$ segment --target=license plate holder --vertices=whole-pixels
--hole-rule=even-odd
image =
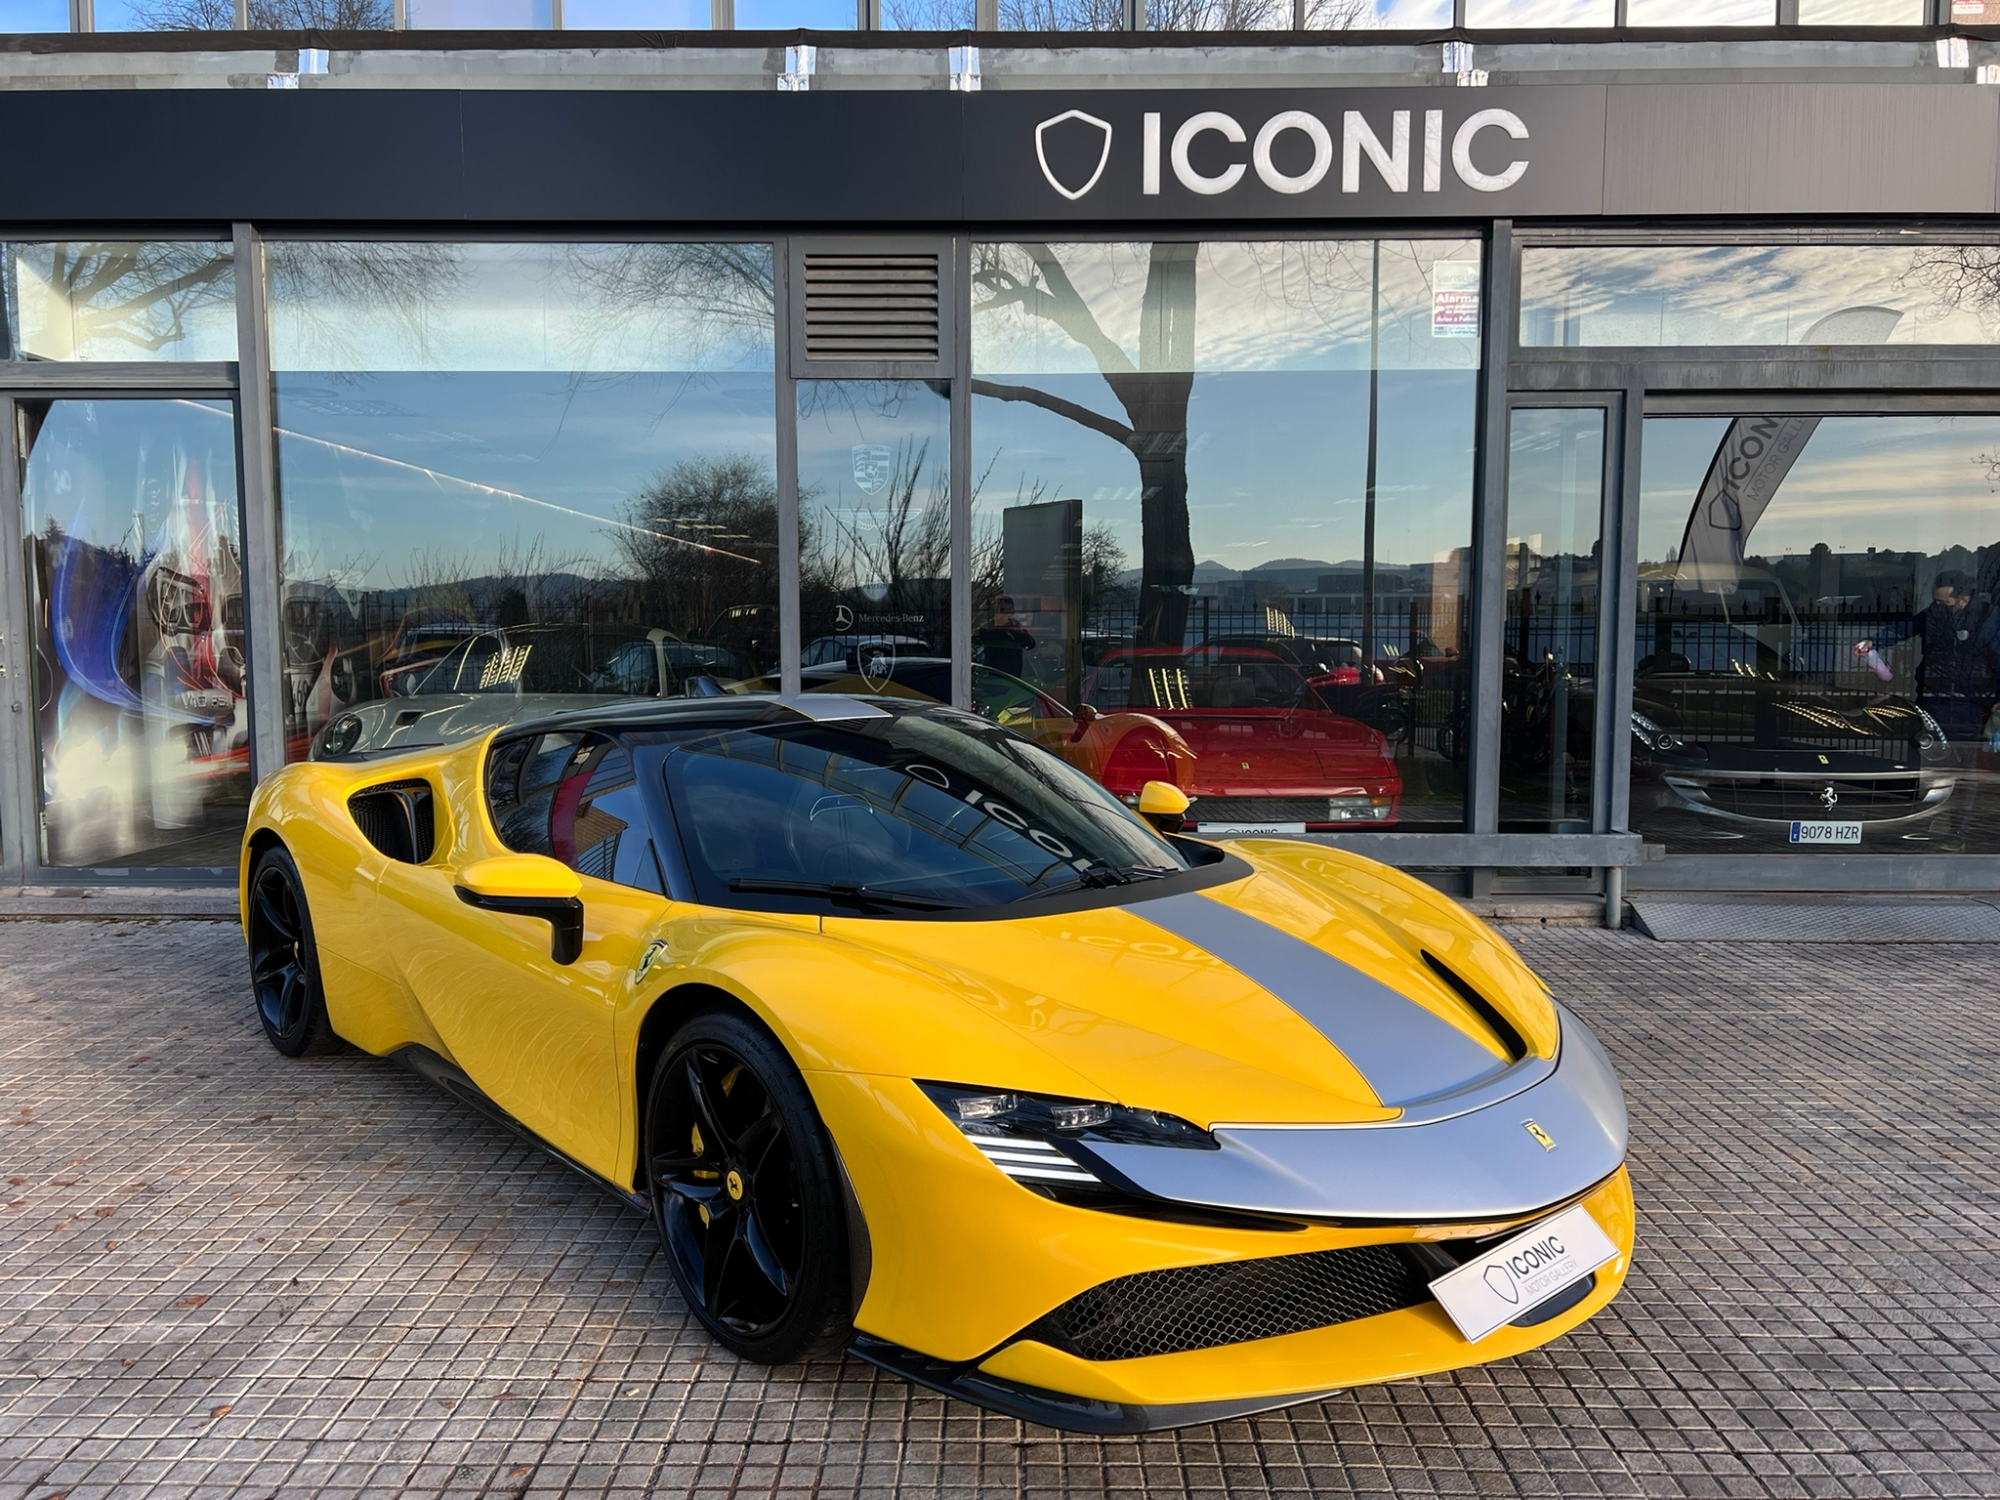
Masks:
[[[1789,842],[1795,845],[1859,845],[1862,841],[1862,824],[1856,821],[1810,820],[1795,820],[1790,824]]]
[[[1584,1206],[1578,1204],[1532,1226],[1430,1283],[1431,1291],[1469,1343],[1477,1343],[1619,1255],[1619,1249]]]

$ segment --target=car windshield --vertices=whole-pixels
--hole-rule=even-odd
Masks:
[[[871,915],[997,905],[1074,889],[1113,886],[1189,869],[1190,861],[1126,810],[1110,793],[1041,748],[991,723],[949,709],[832,722],[768,724],[723,731],[677,747],[665,761],[665,774],[697,892],[706,904]]]

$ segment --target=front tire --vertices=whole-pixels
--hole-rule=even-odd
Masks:
[[[732,1011],[708,1011],[690,1018],[672,1037],[653,1076],[647,1111],[648,1170],[656,1216],[677,1285],[693,1314],[716,1339],[739,1357],[759,1363],[780,1364],[840,1349],[851,1333],[845,1215],[835,1151],[803,1080],[780,1044],[759,1024]]]
[[[246,931],[253,994],[259,1019],[273,1048],[286,1057],[298,1057],[335,1051],[341,1045],[328,1020],[310,914],[297,866],[285,849],[273,846],[259,856],[250,873]]]

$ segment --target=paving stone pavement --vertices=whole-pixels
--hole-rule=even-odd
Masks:
[[[1457,1375],[1371,1388],[1279,1414],[1144,1438],[1069,1437],[950,1403],[851,1360],[762,1372],[710,1346],[674,1294],[651,1229],[639,1217],[394,1065],[355,1054],[289,1063],[267,1049],[249,1011],[236,932],[220,923],[14,923],[0,934],[0,1500],[143,1496],[923,1495],[1992,1496],[2000,1493],[1999,1108],[2000,948],[1656,944],[1636,936],[1579,930],[1520,931],[1520,947],[1607,1041],[1630,1094],[1642,1237],[1629,1289],[1603,1316],[1540,1352]]]

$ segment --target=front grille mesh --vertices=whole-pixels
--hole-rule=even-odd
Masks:
[[[1055,1344],[1088,1360],[1115,1360],[1196,1350],[1307,1331],[1419,1305],[1431,1299],[1426,1278],[1403,1253],[1391,1246],[1368,1246],[1142,1273],[1106,1282],[1071,1299],[1027,1331],[1027,1336]]]

